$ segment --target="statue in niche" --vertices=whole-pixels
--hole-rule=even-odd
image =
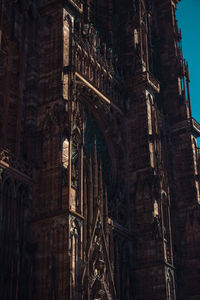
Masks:
[[[82,223],[79,219],[72,215],[70,215],[69,222],[70,233],[70,237],[75,236],[78,238],[80,238],[80,232],[82,224]]]
[[[62,159],[63,175],[63,185],[65,185],[65,187],[68,183],[68,173],[69,157],[69,142],[67,138],[63,141],[62,150]]]
[[[153,231],[152,229],[153,238],[157,239],[161,238],[162,234],[161,236],[161,226],[159,216],[159,211],[158,204],[157,200],[154,201],[153,212]]]

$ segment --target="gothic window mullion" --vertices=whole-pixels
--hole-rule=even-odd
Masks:
[[[81,158],[80,133],[79,129],[76,129],[73,135],[71,143],[72,143],[71,148],[71,156],[70,154],[71,160],[71,188],[70,201],[70,205],[71,209],[80,213],[80,201],[81,197],[80,193],[81,193],[80,189],[81,185]]]

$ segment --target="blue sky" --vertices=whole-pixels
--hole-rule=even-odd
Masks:
[[[178,5],[177,14],[178,24],[181,29],[182,35],[183,51],[183,55],[189,65],[190,83],[190,87],[192,110],[193,116],[200,124],[200,95],[199,91],[200,87],[200,54],[200,0],[182,0]]]

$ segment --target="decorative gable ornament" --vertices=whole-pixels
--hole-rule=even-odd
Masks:
[[[98,207],[94,220],[93,229],[91,238],[86,258],[86,262],[85,267],[83,271],[83,275],[82,280],[84,292],[85,296],[88,292],[88,297],[90,294],[90,298],[96,300],[112,300],[116,299],[116,292],[114,284],[113,274],[110,262],[108,249],[104,231],[102,217]]]

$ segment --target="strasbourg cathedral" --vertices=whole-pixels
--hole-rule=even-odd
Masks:
[[[200,136],[200,126],[191,113],[188,66],[182,56],[181,35],[177,25],[176,11],[179,0],[0,0],[0,144],[0,293],[1,300],[200,300],[200,170],[199,155],[196,138]]]

